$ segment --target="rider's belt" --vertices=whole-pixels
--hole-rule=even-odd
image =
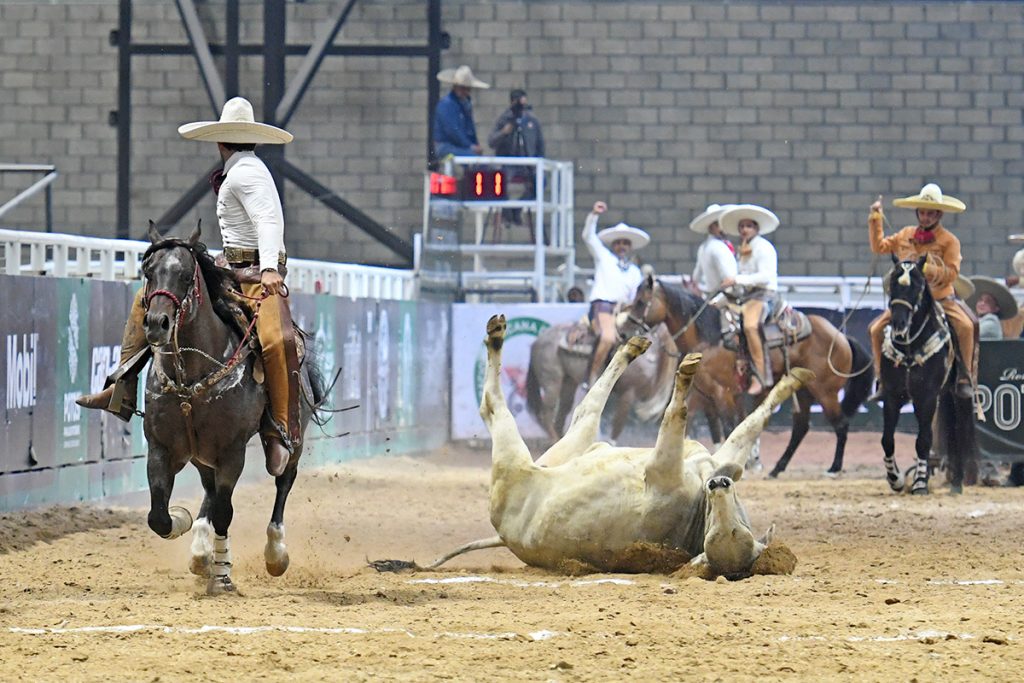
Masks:
[[[259,261],[259,249],[231,247],[225,247],[223,250],[223,255],[226,261],[233,266],[237,267],[241,266],[258,265]],[[285,252],[279,252],[278,259],[278,266],[286,265],[287,257]]]

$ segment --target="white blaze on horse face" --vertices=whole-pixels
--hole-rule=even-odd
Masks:
[[[910,274],[915,264],[901,263],[901,265],[903,272],[900,276],[897,281],[901,286],[909,286],[911,283],[911,279]]]

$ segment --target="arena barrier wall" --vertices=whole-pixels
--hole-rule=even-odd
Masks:
[[[0,429],[0,511],[57,503],[67,504],[146,490],[146,445],[138,417],[127,424],[101,411],[81,410],[73,401],[79,396],[99,388],[118,360],[122,330],[134,293],[141,284],[82,279],[0,276],[5,305],[0,308],[0,335],[4,343],[0,401],[5,413]],[[335,415],[323,431],[314,424],[307,429],[303,465],[309,467],[363,457],[426,450],[448,442],[448,422],[437,417],[448,413],[450,309],[448,302],[356,300],[328,295],[292,294],[293,317],[302,328],[314,333],[324,375],[330,379],[338,367],[343,371],[331,395],[330,408],[358,407]],[[262,454],[250,444],[249,474],[263,471]]]
[[[496,313],[504,313],[508,321],[508,337],[503,349],[501,378],[509,406],[525,439],[546,438],[526,406],[526,385],[530,348],[538,333],[548,326],[579,319],[588,310],[585,304],[490,304],[453,304],[452,327],[458,331],[452,339],[452,358],[457,360],[452,367],[452,438],[456,440],[488,440],[489,436],[478,412],[483,370],[486,360],[483,339],[486,320]],[[1022,394],[1024,390],[1024,340],[982,342],[980,355],[979,394],[987,421],[978,423],[978,443],[981,456],[1004,461],[1024,460],[1024,426],[1022,422]],[[882,310],[875,308],[853,309],[846,321],[846,333],[860,342],[869,354],[871,348],[867,330],[870,323]],[[864,404],[851,420],[851,429],[881,432],[883,420],[880,404]],[[789,429],[791,405],[786,401],[778,408],[768,429]],[[821,315],[839,327],[848,313],[832,309],[800,307],[805,313]],[[908,405],[903,408],[898,429],[916,433],[917,426],[912,407]],[[644,437],[656,434],[658,420],[646,425],[631,425],[632,434]],[[812,426],[830,429],[819,406],[814,406],[812,417]]]

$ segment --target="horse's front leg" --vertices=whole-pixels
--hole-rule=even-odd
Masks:
[[[147,459],[147,474],[151,498],[151,505],[148,517],[148,525],[156,533],[166,539],[174,539],[187,532],[192,526],[192,517],[188,510],[179,506],[169,507],[169,501],[173,487],[175,473],[172,469],[169,452],[151,442]]]
[[[895,449],[895,443],[894,436],[900,411],[905,402],[905,398],[901,395],[898,399],[894,393],[886,393],[883,400],[883,431],[881,441],[883,450],[887,481],[891,489],[896,492],[902,492],[905,482],[904,475],[900,471],[894,457]]]
[[[284,511],[287,499],[297,475],[297,466],[300,454],[297,450],[285,472],[275,478],[276,490],[276,497],[271,520],[267,528],[267,541],[265,546],[264,555],[266,567],[269,574],[276,577],[283,575],[289,566],[290,560],[285,542]]]
[[[228,452],[219,460],[219,467],[215,470],[214,483],[215,489],[209,517],[214,530],[213,545],[213,564],[207,587],[207,594],[214,595],[235,591],[235,586],[231,579],[231,558],[228,532],[233,516],[232,493],[241,473],[245,454],[245,444]]]
[[[204,491],[204,498],[199,512],[199,516],[192,528],[191,558],[189,568],[191,573],[200,576],[207,577],[211,576],[214,558],[213,538],[214,534],[210,518],[216,494],[215,474],[213,468],[194,461],[199,474]]]
[[[929,468],[929,458],[933,441],[932,423],[937,407],[937,397],[933,394],[934,390],[930,388],[926,391],[919,391],[913,397],[914,412],[918,423],[918,433],[915,443],[915,447],[917,458],[916,465],[917,469],[910,493],[917,495],[928,494]]]

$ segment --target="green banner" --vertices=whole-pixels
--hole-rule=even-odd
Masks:
[[[63,279],[57,281],[56,316],[57,347],[53,371],[56,383],[55,439],[56,461],[59,465],[86,462],[88,454],[88,434],[89,420],[75,401],[90,390],[90,360],[89,321],[91,290],[90,282],[79,279]]]

